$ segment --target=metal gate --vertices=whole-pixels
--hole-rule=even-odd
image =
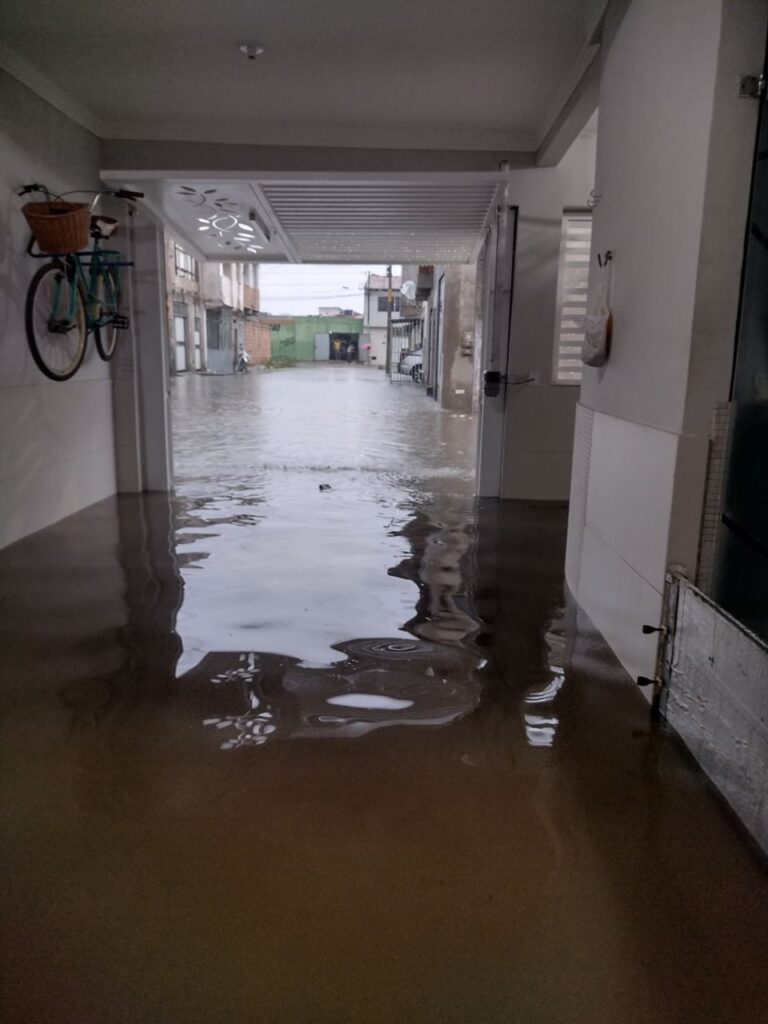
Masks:
[[[391,340],[389,370],[390,382],[412,381],[419,384],[423,383],[423,323],[421,319],[400,319],[391,321]]]
[[[207,310],[207,370],[212,373],[233,373],[233,354],[231,350],[226,344],[226,326],[222,321],[221,312],[217,309]]]
[[[768,754],[768,721],[765,681],[768,676],[768,646],[684,577],[672,572],[667,576],[656,686],[660,710],[764,852],[768,854],[768,785],[764,768]]]

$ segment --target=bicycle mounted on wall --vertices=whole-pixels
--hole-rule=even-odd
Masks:
[[[109,195],[129,201],[144,197],[143,193],[126,190],[80,190],[57,195],[38,183],[23,186],[18,194],[44,193],[46,201],[27,203],[22,210],[33,233],[26,250],[32,258],[49,260],[35,274],[28,288],[25,310],[26,334],[31,353],[39,369],[52,380],[65,381],[76,373],[84,359],[88,334],[92,332],[99,356],[106,361],[112,360],[116,350],[118,330],[129,328],[128,318],[119,312],[120,300],[119,268],[134,265],[123,259],[117,250],[102,248],[102,244],[115,233],[119,222],[113,218],[94,214],[94,208],[102,196]],[[90,204],[70,202],[63,197],[74,194],[95,196]],[[89,238],[93,240],[91,249],[87,249]]]

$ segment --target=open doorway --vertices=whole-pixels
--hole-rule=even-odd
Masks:
[[[325,270],[312,284],[307,268],[261,267],[250,287],[258,289],[258,308],[231,309],[227,316],[247,338],[263,328],[269,348],[244,371],[189,373],[172,376],[171,391],[179,565],[185,591],[176,626],[183,648],[177,672],[193,674],[211,653],[226,661],[252,651],[260,664],[266,654],[331,670],[349,658],[340,652],[343,645],[380,644],[386,658],[390,645],[416,643],[459,644],[477,628],[465,604],[462,564],[470,556],[474,534],[475,412],[443,406],[428,394],[420,374],[400,375],[399,363],[422,346],[421,321],[428,322],[431,308],[446,303],[446,280],[457,276],[451,271],[421,273],[421,290],[402,288],[417,283],[419,268],[396,268],[398,309],[379,309],[380,268],[352,268],[360,289],[339,309],[329,299],[343,290]],[[315,307],[304,313],[302,288],[295,288],[295,304],[285,297],[293,270]],[[387,714],[356,709],[354,721],[388,722]],[[394,373],[386,373],[386,351],[397,354]],[[416,717],[428,714],[430,696]],[[351,718],[337,716],[339,729]],[[448,316],[445,337],[454,329]]]

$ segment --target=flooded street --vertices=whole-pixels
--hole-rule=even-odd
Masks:
[[[450,589],[464,593],[459,564],[473,538],[474,429],[472,418],[444,413],[411,382],[390,385],[381,371],[357,365],[324,364],[274,372],[215,378],[189,377],[174,382],[175,466],[180,517],[177,541],[186,593],[175,626],[183,641],[182,672],[211,651],[265,651],[319,666],[338,660],[337,644],[375,637],[410,639],[420,576],[414,565],[414,531],[430,541],[429,572],[441,576],[443,598],[432,620],[432,639],[461,640],[477,628],[473,620],[455,606]]]
[[[763,1021],[768,917],[765,870],[675,739],[649,720],[648,705],[563,589],[566,508],[553,504],[474,502],[474,421],[444,413],[413,384],[389,385],[381,372],[363,367],[322,365],[233,377],[186,376],[172,381],[177,495],[124,496],[106,501],[0,552],[2,894],[0,1016],[5,1024],[470,1024],[677,1024]]]

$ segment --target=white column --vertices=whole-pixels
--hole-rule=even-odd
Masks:
[[[169,403],[169,346],[166,313],[166,288],[163,234],[146,215],[139,211],[131,219],[131,250],[135,265],[131,273],[132,283],[129,314],[131,318],[132,364],[135,394],[134,405],[138,421],[138,463],[140,484],[137,489],[149,491],[166,491],[172,488],[172,457]]]

